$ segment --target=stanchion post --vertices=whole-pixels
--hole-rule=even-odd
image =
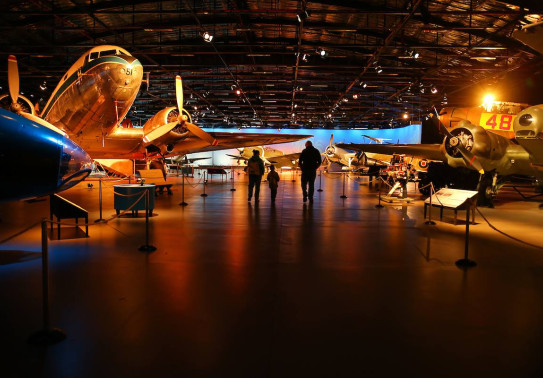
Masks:
[[[62,341],[66,338],[66,334],[61,329],[55,328],[51,328],[50,324],[49,307],[49,280],[48,257],[48,241],[47,220],[43,219],[41,225],[42,235],[42,313],[43,329],[30,336],[28,342],[37,345],[51,345]]]
[[[430,194],[429,213],[429,217],[428,221],[425,222],[426,225],[434,225],[437,224],[433,221],[432,220],[432,197],[435,192],[434,189],[432,181],[430,184]]]
[[[471,199],[468,199],[466,206],[467,206],[466,211],[466,222],[465,241],[465,245],[464,258],[456,261],[455,264],[459,267],[464,268],[468,268],[476,266],[478,264],[474,261],[469,259],[469,235],[470,213],[472,204],[471,203]]]
[[[345,194],[345,187],[346,177],[346,173],[343,173],[343,193],[340,197],[340,198],[345,199],[348,197]]]
[[[381,204],[381,188],[382,186],[380,182],[379,186],[378,199],[378,204],[374,206],[377,208],[381,208],[385,207]],[[379,177],[379,179],[380,179],[382,180],[383,179]]]
[[[232,192],[236,191],[235,187],[234,186],[235,179],[234,176],[234,168],[235,167],[231,166],[231,172],[232,188],[229,190]]]
[[[203,176],[203,194],[202,192],[201,197],[206,197],[209,195],[207,194],[206,193],[206,188],[207,180],[206,171],[204,171]]]
[[[181,206],[187,206],[188,204],[189,203],[185,202],[185,172],[182,165],[181,169],[182,177],[182,202],[178,204]]]
[[[97,223],[105,221],[102,216],[103,212],[102,214],[102,179],[100,176],[99,181],[99,219],[95,220],[95,223]]]
[[[146,215],[145,226],[145,245],[142,245],[139,249],[140,251],[145,252],[152,252],[158,249],[154,246],[149,244],[149,188],[146,188],[145,197],[145,211]]]
[[[322,170],[323,169],[319,170],[319,189],[316,191],[321,192],[323,191],[322,186]]]
[[[295,168],[292,168],[291,171],[291,181],[293,182],[297,181],[295,179],[295,173],[294,175]]]

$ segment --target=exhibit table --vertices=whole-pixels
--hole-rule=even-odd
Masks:
[[[138,211],[141,210],[145,211],[146,207],[146,202],[145,195],[141,196],[147,189],[149,192],[149,214],[151,217],[155,202],[155,192],[156,186],[147,184],[142,185],[140,184],[121,184],[119,185],[114,185],[114,207],[118,216],[121,211],[130,209],[133,215],[138,215]]]

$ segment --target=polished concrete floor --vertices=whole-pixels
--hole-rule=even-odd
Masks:
[[[466,272],[453,264],[464,254],[464,224],[453,225],[451,211],[434,226],[425,225],[421,200],[405,206],[388,204],[382,209],[375,209],[376,193],[365,178],[346,181],[347,199],[341,199],[342,181],[338,176],[326,176],[313,204],[302,204],[299,181],[291,182],[291,173],[283,173],[276,205],[270,206],[268,187],[263,183],[260,204],[248,203],[245,176],[235,176],[235,193],[230,191],[232,183],[216,178],[207,186],[208,198],[201,198],[202,187],[186,185],[186,208],[180,207],[181,195],[180,178],[172,177],[174,194],[159,196],[150,223],[151,243],[158,248],[153,254],[137,251],[144,242],[145,219],[125,217],[90,227],[90,238],[78,238],[67,228],[63,240],[50,240],[51,323],[67,332],[67,340],[47,348],[28,345],[27,337],[41,328],[41,262],[39,225],[0,245],[0,377],[201,377],[218,376],[259,377],[400,377],[542,377],[543,369],[543,250],[519,243],[492,230],[479,215],[471,228],[470,257],[479,264]],[[497,228],[529,243],[542,245],[543,212],[536,203],[506,198],[498,200],[495,209],[480,209]],[[0,241],[48,216],[48,201],[0,204]],[[89,190],[84,183],[62,195],[88,209],[92,221],[98,218],[98,184]],[[104,217],[114,216],[112,182],[104,183]]]

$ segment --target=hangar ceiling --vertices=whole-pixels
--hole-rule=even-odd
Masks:
[[[100,44],[112,44],[124,47],[140,60],[149,76],[149,87],[144,85],[129,116],[136,124],[142,123],[155,112],[175,102],[174,76],[180,74],[184,82],[186,107],[202,126],[311,127],[390,127],[421,119],[432,106],[473,106],[481,88],[493,88],[502,92],[501,100],[514,100],[504,95],[503,83],[521,90],[528,77],[535,75],[543,68],[541,55],[511,37],[512,32],[524,24],[539,21],[543,6],[537,1],[457,0],[453,1],[389,0],[345,1],[322,0],[314,1],[195,0],[157,1],[135,0],[44,0],[12,1],[3,1],[0,41],[3,60],[10,54],[17,54],[21,79],[21,92],[42,106],[63,74],[87,49]],[[2,64],[1,82],[4,93],[7,88],[6,65]],[[206,32],[213,36],[210,42],[203,37]]]

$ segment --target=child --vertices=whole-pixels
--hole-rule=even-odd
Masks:
[[[270,171],[268,174],[267,178],[271,192],[271,200],[274,204],[277,193],[278,183],[280,180],[278,173],[275,171],[275,167],[274,165],[270,165]]]

